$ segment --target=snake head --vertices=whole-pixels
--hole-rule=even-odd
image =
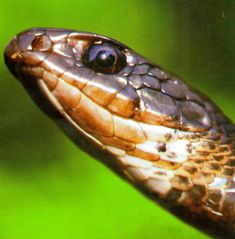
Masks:
[[[21,80],[25,87],[31,89],[35,84],[44,85],[44,93],[46,87],[48,90],[46,96],[52,95],[62,108],[73,118],[75,109],[85,98],[97,106],[92,109],[98,112],[104,110],[105,118],[110,118],[109,123],[100,115],[101,122],[106,122],[105,126],[99,123],[94,127],[95,118],[91,120],[91,126],[88,121],[81,125],[91,132],[99,135],[112,136],[114,126],[111,122],[112,115],[116,115],[123,118],[155,125],[162,125],[177,129],[182,129],[197,132],[208,130],[211,126],[211,118],[208,113],[208,109],[211,105],[205,105],[205,99],[196,93],[180,80],[152,63],[123,44],[115,40],[95,34],[58,29],[47,29],[35,28],[23,32],[19,34],[10,42],[5,51],[5,60],[7,65],[10,70],[17,78]],[[80,118],[75,120],[82,124]],[[83,117],[90,118],[90,114]],[[105,131],[99,132],[103,127]]]
[[[170,146],[165,149],[165,141],[172,139],[175,143],[177,132],[193,135],[197,133],[208,133],[213,126],[212,121],[212,113],[216,111],[214,105],[199,94],[178,78],[154,64],[125,45],[113,39],[97,34],[58,29],[47,29],[35,28],[20,33],[10,42],[5,51],[5,60],[9,69],[22,83],[32,97],[41,108],[54,118],[63,118],[92,141],[106,148],[110,146],[130,152],[136,149],[136,145],[152,144],[152,141],[159,141],[154,147],[155,152],[142,153],[144,158],[155,160],[159,159],[159,154],[166,155],[170,150],[168,159],[181,156]],[[187,151],[183,158],[190,154],[186,146],[190,142],[183,140],[179,145],[182,149],[183,155]],[[132,154],[139,154],[138,150]]]
[[[235,228],[234,197],[234,148],[235,128],[227,117],[206,97],[189,86],[177,77],[159,67],[123,44],[110,38],[95,34],[61,29],[41,28],[35,28],[20,33],[10,42],[5,51],[5,61],[9,69],[22,83],[39,106],[57,120],[72,139],[81,147],[110,166],[117,172],[129,180],[153,198],[164,200],[172,211],[187,220],[181,211],[186,212],[191,219],[195,217],[210,219],[214,223],[221,223],[222,227],[229,221],[228,228]],[[59,122],[67,122],[65,127]],[[67,131],[69,125],[73,127]]]

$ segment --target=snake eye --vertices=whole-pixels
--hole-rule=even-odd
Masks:
[[[84,64],[96,72],[104,73],[109,74],[114,74],[119,72],[126,64],[126,57],[124,53],[116,46],[107,43],[104,43],[100,44],[94,44],[92,45],[85,51],[84,56]]]

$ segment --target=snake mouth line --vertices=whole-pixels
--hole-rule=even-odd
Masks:
[[[50,91],[47,86],[42,79],[37,79],[37,83],[40,89],[43,93],[44,95],[57,110],[64,118],[66,120],[77,130],[84,136],[92,141],[95,145],[99,147],[104,148],[104,146],[101,142],[91,135],[89,134],[84,130],[65,112],[63,108],[60,104],[56,98]]]

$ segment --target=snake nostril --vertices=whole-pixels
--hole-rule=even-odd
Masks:
[[[33,50],[40,51],[48,51],[52,50],[53,45],[51,40],[50,40],[49,36],[48,36],[44,34],[42,35],[36,36],[32,42],[31,45]]]

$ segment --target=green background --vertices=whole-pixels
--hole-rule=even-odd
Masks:
[[[45,0],[35,1],[23,0],[19,1],[3,0],[0,4],[0,162],[0,239],[36,238],[51,239],[83,238],[142,239],[163,238],[179,239],[208,238],[208,237],[180,221],[146,198],[99,163],[77,148],[35,105],[18,82],[8,72],[3,62],[3,51],[8,41],[17,33],[27,28],[36,27],[58,27],[96,32],[118,39],[148,58],[183,77],[186,81],[209,95],[231,118],[235,119],[234,95],[235,87],[235,1],[193,0],[189,1],[179,0],[141,0],[97,1],[61,0],[51,1]]]

